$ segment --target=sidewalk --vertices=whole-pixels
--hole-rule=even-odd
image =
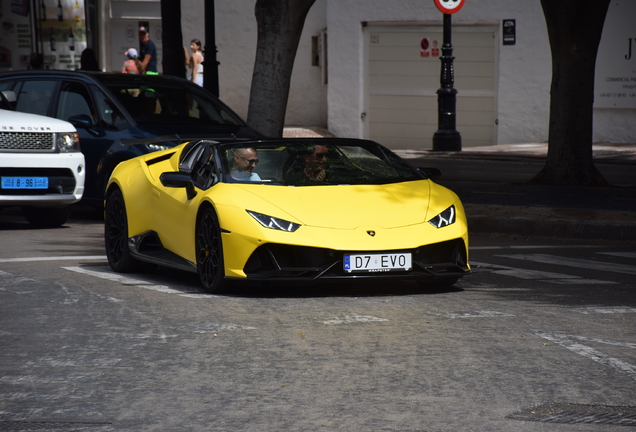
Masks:
[[[481,176],[471,179],[464,177],[460,180],[444,179],[444,172],[439,183],[448,187],[459,195],[465,205],[470,233],[492,234],[496,233],[527,237],[549,237],[595,239],[636,242],[636,144],[594,144],[593,151],[595,165],[614,186],[606,187],[563,187],[531,185],[526,181],[519,182],[515,168],[531,165],[532,176],[540,171],[547,155],[547,144],[543,143],[508,145],[467,148],[460,152],[402,151],[397,153],[408,159],[425,160],[430,163],[447,159],[463,165],[489,162],[495,172],[489,173],[494,182],[485,181]]]
[[[610,174],[619,186],[601,187],[558,187],[530,185],[526,181],[540,170],[546,157],[548,148],[547,143],[528,143],[507,145],[463,148],[461,152],[443,152],[428,150],[399,150],[395,152],[416,166],[431,166],[440,168],[442,176],[438,183],[456,192],[464,204],[471,234],[502,234],[529,237],[551,237],[595,239],[636,242],[636,144],[611,144],[601,143],[593,145],[594,163],[607,179]],[[284,137],[323,137],[332,136],[327,130],[318,128],[286,128]]]

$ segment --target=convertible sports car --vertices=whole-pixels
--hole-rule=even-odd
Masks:
[[[133,271],[145,262],[163,265],[198,273],[205,288],[211,292],[225,290],[232,281],[315,282],[362,278],[412,279],[425,283],[452,285],[469,271],[467,224],[462,204],[455,193],[433,182],[436,169],[416,169],[387,149],[372,141],[353,139],[273,139],[245,142],[221,143],[209,140],[198,140],[122,162],[116,167],[107,186],[105,206],[105,246],[110,266],[117,272]]]

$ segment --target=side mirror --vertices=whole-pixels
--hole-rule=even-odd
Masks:
[[[17,99],[15,92],[10,90],[3,90],[2,92],[4,96],[9,103],[14,103],[18,100]]]
[[[80,114],[78,115],[71,116],[71,117],[67,120],[77,128],[90,129],[94,126],[93,122],[90,116],[85,114]]]
[[[436,168],[432,167],[420,167],[416,168],[422,173],[429,179],[435,181],[442,177],[440,176],[442,175],[440,170]]]
[[[185,188],[188,200],[192,200],[197,194],[195,190],[193,185],[192,180],[189,174],[178,172],[165,172],[160,175],[160,180],[163,186],[173,188]]]

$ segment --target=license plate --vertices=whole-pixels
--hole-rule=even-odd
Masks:
[[[353,254],[344,256],[344,269],[346,273],[359,272],[379,272],[402,271],[409,271],[412,267],[412,260],[411,253],[389,253],[385,254]]]
[[[48,189],[48,177],[2,177],[1,186],[2,189]]]

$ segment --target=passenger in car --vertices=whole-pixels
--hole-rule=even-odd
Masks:
[[[249,181],[261,181],[260,176],[256,173],[253,172],[253,170],[259,162],[256,149],[249,147],[240,147],[233,150],[232,165],[230,175],[234,180]]]
[[[293,184],[305,185],[315,183],[323,182],[330,179],[328,170],[329,164],[329,151],[326,145],[315,145],[308,149],[307,153],[296,157],[296,159],[285,175],[285,179],[288,183]]]

